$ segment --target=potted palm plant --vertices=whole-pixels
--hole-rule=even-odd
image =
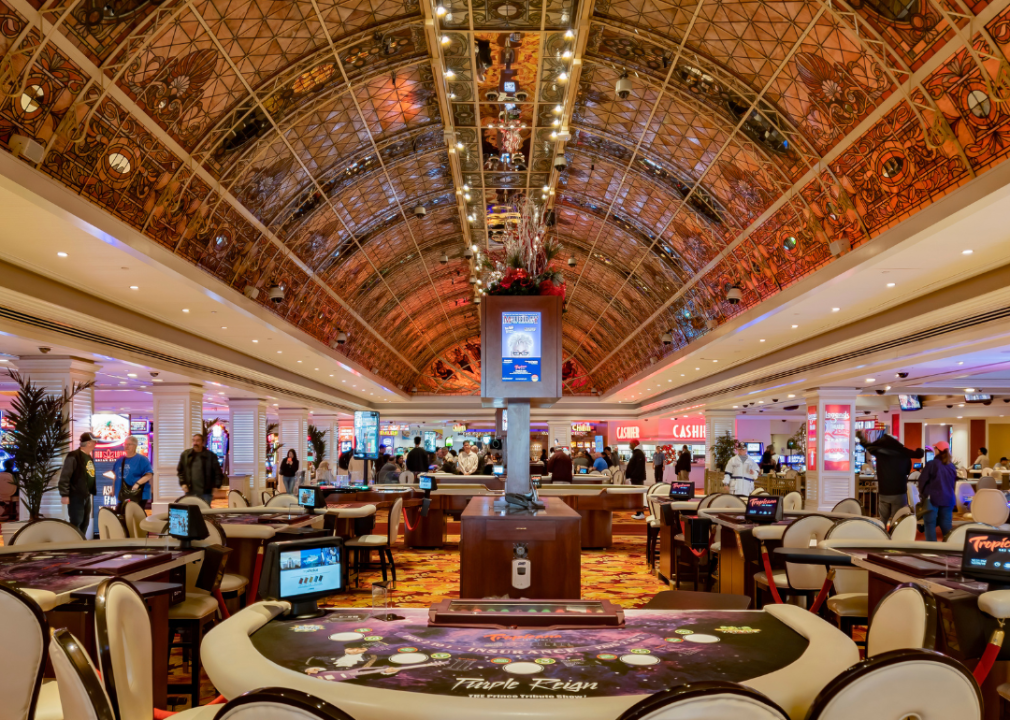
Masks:
[[[327,432],[310,423],[307,428],[309,442],[312,447],[316,468],[319,464],[325,457],[327,443],[325,437]]]
[[[94,381],[78,383],[55,394],[32,383],[30,378],[12,370],[7,371],[19,388],[12,401],[9,416],[12,428],[14,470],[13,477],[19,499],[23,504],[30,521],[40,520],[43,495],[57,488],[58,481],[57,474],[64,455],[69,451],[71,440],[70,426],[72,419],[68,412],[73,398],[94,385]]]

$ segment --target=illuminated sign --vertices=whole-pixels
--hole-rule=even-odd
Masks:
[[[824,405],[825,416],[823,421],[824,433],[823,445],[824,463],[824,470],[839,471],[851,471],[850,443],[852,434],[852,405]]]
[[[401,426],[396,424],[384,424],[380,429],[380,435],[385,436],[397,436],[401,430]]]
[[[375,411],[355,411],[354,420],[354,436],[355,442],[354,457],[360,459],[377,459],[379,448],[379,413]]]
[[[541,382],[541,346],[542,312],[502,312],[502,382]]]
[[[631,425],[629,426],[618,426],[616,429],[616,437],[620,440],[640,439],[640,428],[636,425]]]
[[[706,436],[706,428],[704,423],[673,423],[671,433],[674,440],[704,440]]]
[[[817,429],[817,409],[816,405],[808,406],[807,425],[807,466],[808,470],[817,470],[816,459]]]
[[[577,433],[587,433],[592,432],[593,428],[590,423],[572,423],[572,432]]]
[[[454,433],[466,433],[467,429],[466,425],[458,423],[453,425],[452,429]]]

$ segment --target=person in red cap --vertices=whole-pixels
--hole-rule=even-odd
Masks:
[[[956,468],[951,459],[949,444],[943,440],[934,445],[935,455],[934,459],[928,462],[919,477],[918,484],[920,495],[926,506],[923,521],[926,541],[937,541],[936,530],[938,524],[945,538],[952,530],[952,513],[956,505],[955,490],[957,479]]]
[[[91,454],[96,444],[96,438],[89,432],[85,432],[80,435],[78,449],[68,453],[62,467],[58,484],[58,490],[63,504],[68,506],[69,522],[79,528],[87,539],[92,509],[92,499],[96,492],[96,473],[93,459]]]

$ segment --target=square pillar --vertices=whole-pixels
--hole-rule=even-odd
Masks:
[[[258,398],[229,398],[230,458],[230,468],[233,476],[249,476],[248,481],[230,487],[240,490],[253,505],[259,504],[260,493],[266,488],[266,429],[267,423],[266,400]]]
[[[807,408],[807,461],[805,509],[813,511],[830,511],[840,500],[856,497],[856,487],[854,459],[855,432],[854,426],[857,392],[855,388],[819,388],[808,393],[805,397]]]
[[[177,475],[177,467],[181,453],[192,445],[191,439],[194,434],[202,433],[203,405],[203,389],[201,385],[189,383],[159,383],[152,386],[154,435],[154,455],[151,459],[154,470],[154,479],[152,489],[152,513],[167,513],[167,505],[182,494]]]
[[[718,438],[728,433],[732,437],[736,437],[735,425],[737,414],[735,410],[713,410],[704,411],[706,431],[705,439],[706,445],[706,471],[717,471],[715,461],[714,446]]]
[[[506,451],[508,472],[506,476],[506,492],[522,494],[530,492],[530,403],[526,401],[510,400],[507,406],[507,424],[512,430]]]
[[[16,363],[18,372],[29,377],[32,383],[52,395],[60,394],[65,389],[70,389],[74,383],[93,381],[100,367],[90,360],[68,356],[21,356]],[[91,416],[94,411],[94,388],[90,388],[76,396],[68,409],[71,418],[70,427],[71,442],[68,451],[78,448],[80,434],[91,430]],[[66,508],[62,505],[58,492],[54,490],[43,495],[41,514],[46,517],[67,519]],[[20,503],[20,520],[28,520],[24,504]],[[96,514],[101,498],[96,498],[92,512]],[[62,467],[63,458],[58,458],[58,467]],[[53,486],[58,479],[58,471]]]
[[[295,450],[299,459],[300,467],[304,468],[307,456],[307,442],[308,408],[279,408],[279,440],[282,445],[277,463],[281,463],[291,449]]]

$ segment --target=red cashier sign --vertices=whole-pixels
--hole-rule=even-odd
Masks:
[[[816,457],[817,433],[817,406],[808,406],[807,424],[807,470],[817,470]]]
[[[824,412],[825,416],[823,424],[824,432],[823,449],[824,459],[824,469],[832,471],[851,471],[850,441],[852,432],[852,405],[824,405]]]

